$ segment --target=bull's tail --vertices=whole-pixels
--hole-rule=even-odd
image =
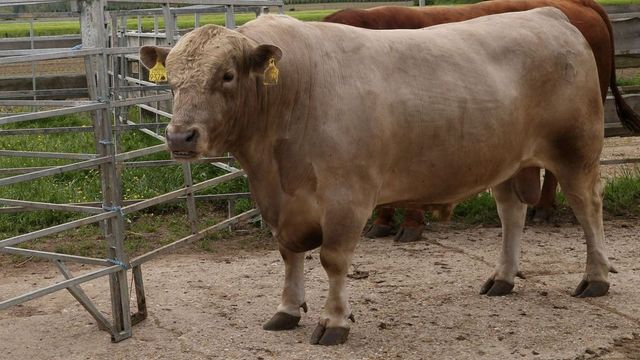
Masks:
[[[587,1],[590,7],[596,11],[600,15],[607,26],[611,44],[611,67],[610,86],[615,102],[616,110],[620,121],[624,127],[634,133],[640,133],[640,117],[626,102],[622,96],[617,86],[616,81],[615,52],[615,48],[612,25],[604,8],[594,1]]]

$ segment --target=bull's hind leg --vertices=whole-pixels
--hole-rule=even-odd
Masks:
[[[266,323],[263,325],[263,329],[273,331],[294,329],[297,326],[301,318],[300,308],[307,312],[307,306],[305,301],[304,280],[304,263],[305,253],[296,253],[288,250],[280,245],[280,252],[285,264],[285,282],[280,305],[278,306],[276,314]]]
[[[510,293],[514,286],[515,277],[519,275],[519,260],[520,246],[526,215],[527,206],[520,199],[517,193],[514,178],[507,181],[492,188],[493,195],[496,201],[498,213],[502,224],[502,234],[503,238],[502,249],[498,264],[495,270],[481,288],[480,293],[490,296],[501,296]]]
[[[572,296],[583,297],[594,297],[606,295],[609,288],[608,275],[609,271],[615,272],[609,263],[604,246],[604,237],[602,213],[602,187],[597,160],[593,166],[578,169],[574,167],[564,169],[556,173],[563,191],[576,217],[582,226],[585,233],[587,248],[586,270],[582,280],[574,292]]]
[[[328,276],[329,282],[329,291],[321,317],[310,339],[311,344],[330,345],[343,344],[347,339],[350,327],[349,320],[354,321],[348,299],[346,288],[347,273],[358,241],[360,237],[360,230],[364,225],[370,210],[361,211],[346,207],[342,209],[328,210],[325,216],[323,228],[323,241],[320,252],[321,263]]]

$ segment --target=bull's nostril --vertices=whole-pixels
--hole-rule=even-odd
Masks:
[[[196,130],[194,129],[193,131],[192,129],[185,139],[186,142],[192,142],[196,140],[198,134]]]

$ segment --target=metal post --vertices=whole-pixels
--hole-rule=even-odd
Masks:
[[[234,5],[226,5],[225,8],[226,9],[225,14],[225,26],[229,29],[235,29],[236,25],[235,22]]]
[[[117,212],[117,216],[109,218],[106,222],[104,229],[104,234],[109,246],[108,251],[109,257],[113,263],[123,266],[121,270],[109,276],[110,283],[113,325],[112,341],[117,342],[131,337],[131,316],[129,306],[129,298],[126,265],[127,260],[124,251],[124,215],[118,211],[122,205],[122,199],[120,179],[116,168],[115,145],[108,107],[96,111],[93,120],[96,140],[97,152],[101,157],[111,157],[111,161],[100,166],[104,210]],[[105,18],[104,14],[105,0],[80,0],[79,5],[81,13],[80,19],[83,48],[104,48],[106,44],[105,33]],[[92,87],[96,90],[90,94],[92,100],[109,103],[109,83],[107,67],[108,63],[106,53],[97,56],[97,86]],[[90,82],[94,81],[92,76]]]
[[[31,63],[32,79],[32,89],[34,94],[33,96],[33,100],[37,100],[36,91],[37,90],[36,83],[36,63],[35,61]],[[32,50],[35,49],[34,36],[35,36],[34,31],[34,20],[32,17],[29,21],[30,29],[30,47]],[[33,106],[31,110],[33,112],[37,111],[37,106]]]
[[[144,287],[142,274],[140,265],[132,267],[132,274],[134,281],[136,295],[137,305],[137,311],[132,317],[132,326],[142,321],[147,318],[148,314],[146,303],[146,297],[144,291]]]
[[[197,222],[197,215],[194,195],[192,191],[186,195],[187,205],[187,211],[192,234],[194,234],[198,231]],[[182,166],[183,170],[184,184],[185,188],[190,188],[193,184],[192,176],[191,167],[190,163],[184,163]]]
[[[163,7],[163,12],[165,23],[165,30],[167,45],[172,47],[174,44],[175,35],[174,33],[175,29],[174,18],[170,11],[170,4],[166,3]]]

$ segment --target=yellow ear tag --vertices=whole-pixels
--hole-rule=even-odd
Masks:
[[[276,85],[278,84],[279,72],[275,65],[275,58],[270,58],[269,61],[268,65],[264,72],[264,76],[263,83],[265,85]]]
[[[157,84],[161,82],[166,82],[167,80],[167,76],[166,69],[161,62],[158,61],[149,71],[149,81],[153,81]]]

